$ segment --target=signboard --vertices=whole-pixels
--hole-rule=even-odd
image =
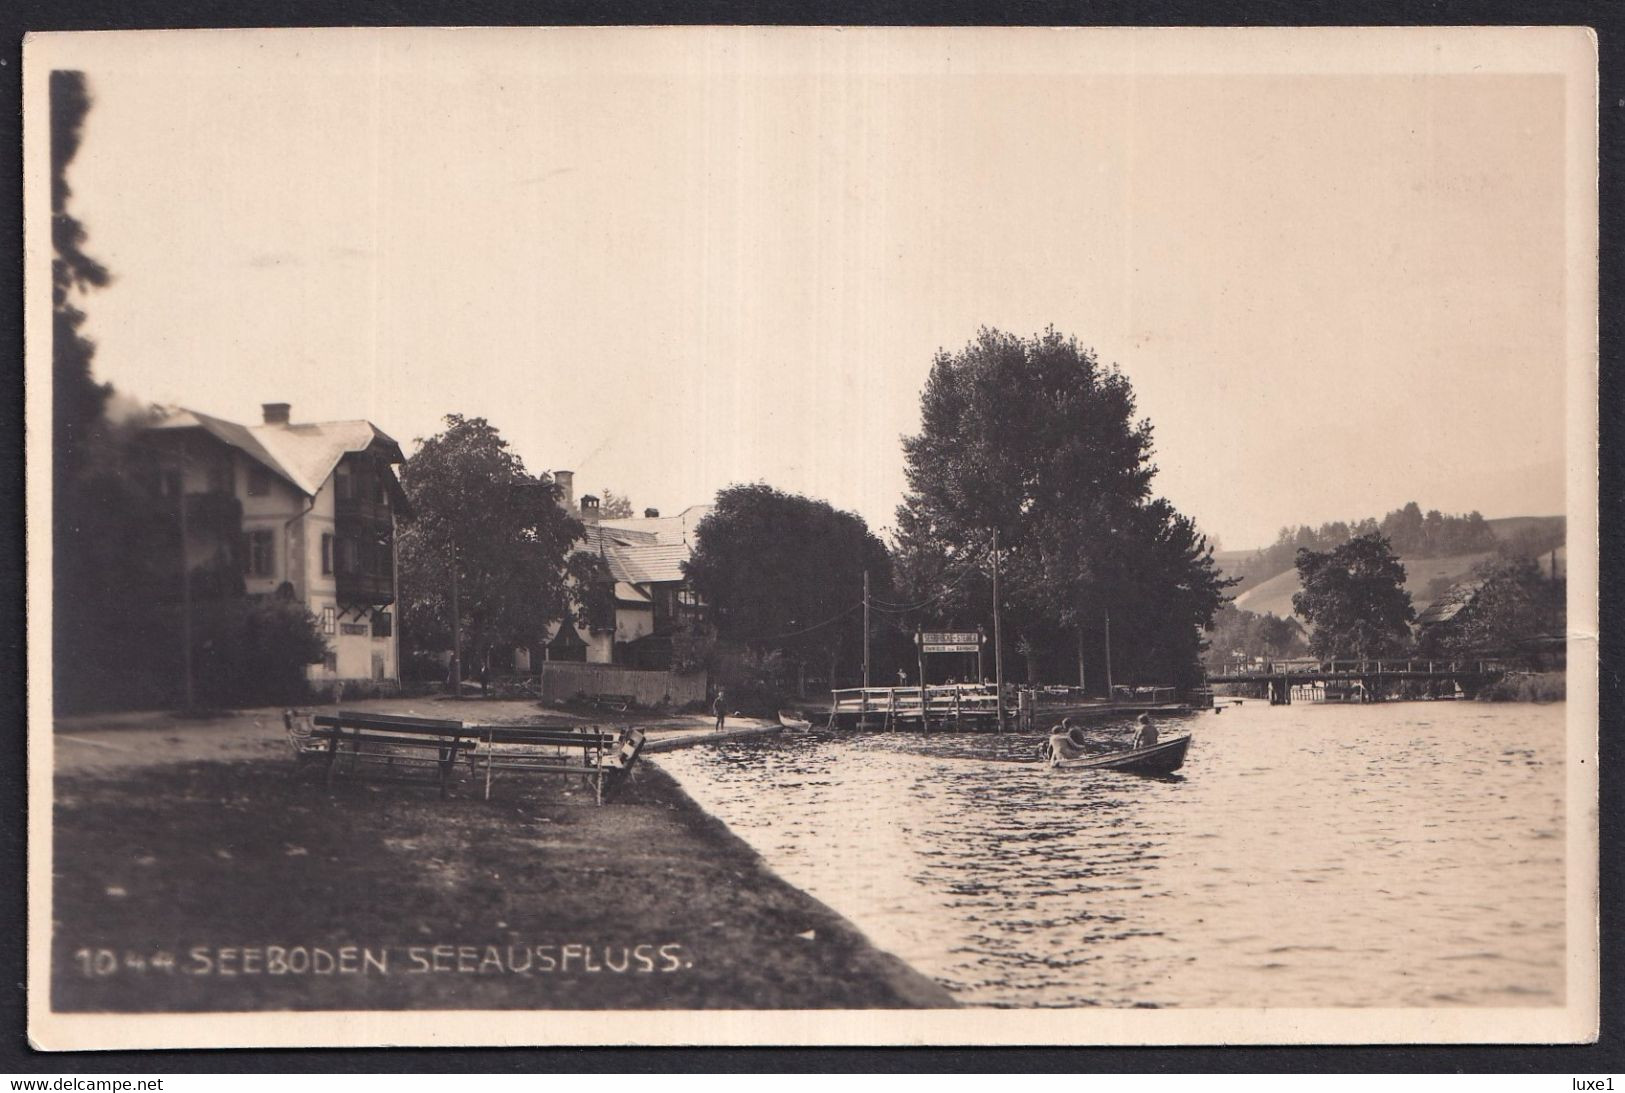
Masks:
[[[979,652],[983,636],[974,630],[960,632],[924,632],[918,636],[924,653],[961,653],[974,654]]]
[[[367,625],[363,623],[344,623],[340,625],[340,633],[347,635],[359,635],[363,636],[367,634],[369,629]]]

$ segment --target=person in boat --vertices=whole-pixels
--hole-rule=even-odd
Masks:
[[[1133,747],[1137,749],[1155,746],[1158,742],[1158,731],[1149,714],[1141,714],[1137,719],[1138,729],[1134,738]]]
[[[1043,758],[1052,765],[1066,759],[1077,758],[1085,753],[1086,736],[1080,726],[1073,725],[1069,718],[1064,718],[1052,731],[1048,740],[1041,750]]]

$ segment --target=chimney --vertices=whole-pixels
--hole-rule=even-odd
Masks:
[[[650,507],[645,509],[643,514],[645,518],[660,518],[660,511],[656,508]]]
[[[573,483],[573,470],[556,470],[553,475],[554,480],[560,489],[560,502],[567,511],[574,511],[576,504]]]
[[[267,425],[288,425],[290,421],[291,406],[287,403],[262,403],[263,423]]]

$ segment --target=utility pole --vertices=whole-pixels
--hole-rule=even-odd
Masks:
[[[1108,702],[1113,699],[1113,688],[1112,665],[1110,637],[1110,621],[1109,608],[1106,608],[1104,617],[1105,623],[1104,629],[1105,639],[1106,673],[1107,695]]]
[[[457,546],[455,538],[451,541],[451,594],[453,647],[452,660],[452,688],[454,696],[461,698],[462,671],[460,613]]]
[[[995,642],[995,668],[997,699],[997,726],[1000,733],[1006,730],[1006,719],[1004,681],[1004,663],[1002,653],[1002,619],[1000,605],[1000,579],[999,534],[996,527],[993,533],[993,603]]]
[[[870,629],[871,610],[870,599],[870,572],[865,568],[863,575],[863,616],[864,620],[863,643],[863,686],[866,691],[871,687]]]

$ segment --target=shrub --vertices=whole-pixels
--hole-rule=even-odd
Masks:
[[[1538,703],[1564,701],[1566,697],[1566,674],[1562,672],[1530,673],[1510,673],[1497,682],[1482,689],[1476,697],[1479,701],[1498,702],[1534,702]]]
[[[303,701],[309,693],[304,674],[305,665],[321,662],[327,649],[316,620],[302,604],[279,598],[235,599],[203,604],[194,613],[193,630],[195,695],[199,701],[220,705],[263,705]]]

